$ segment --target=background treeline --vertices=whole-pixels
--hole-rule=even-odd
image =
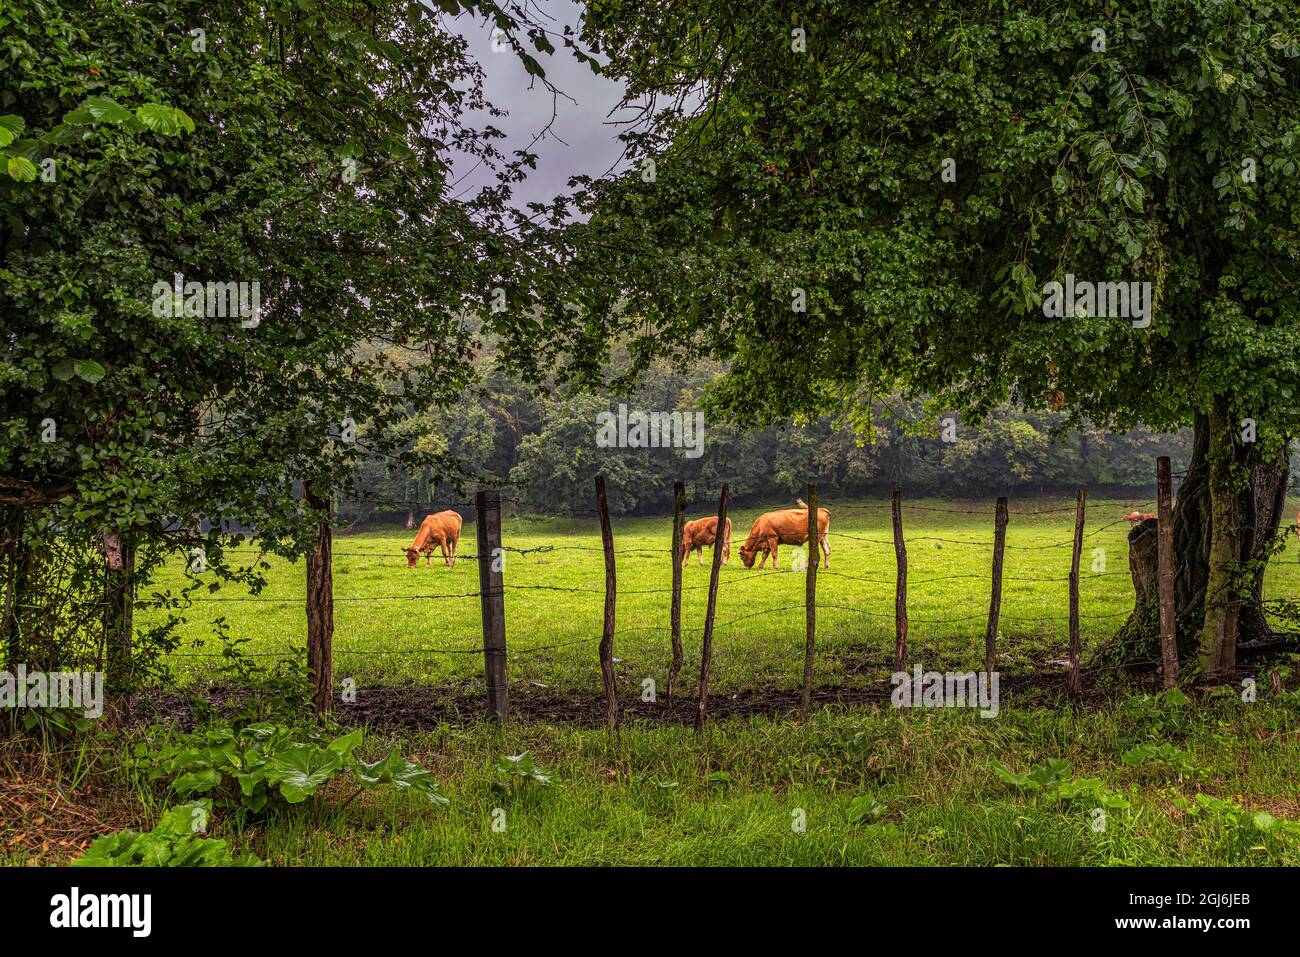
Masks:
[[[591,515],[593,477],[603,471],[609,484],[611,509],[618,514],[654,514],[672,510],[672,482],[684,478],[689,496],[710,499],[725,480],[738,503],[784,502],[801,493],[810,479],[833,494],[862,495],[889,491],[896,481],[909,495],[1019,495],[1071,491],[1081,483],[1095,491],[1138,492],[1154,487],[1154,457],[1169,454],[1176,469],[1185,467],[1190,451],[1190,431],[1166,436],[1143,428],[1116,435],[1097,428],[1063,429],[1064,413],[1026,413],[1006,405],[978,426],[957,421],[956,442],[942,442],[935,415],[925,415],[921,402],[895,399],[875,405],[872,442],[826,418],[804,426],[775,426],[747,432],[706,419],[703,455],[688,459],[683,449],[604,449],[595,444],[597,414],[626,402],[630,410],[692,412],[721,367],[703,362],[682,371],[661,364],[642,377],[634,395],[564,395],[554,389],[535,390],[495,368],[491,355],[479,357],[481,382],[451,408],[416,411],[402,427],[406,443],[426,461],[455,462],[461,482],[438,478],[439,469],[403,466],[388,458],[369,458],[357,478],[359,495],[340,502],[340,518],[363,521],[462,500],[476,484],[507,486],[525,511],[555,515]]]

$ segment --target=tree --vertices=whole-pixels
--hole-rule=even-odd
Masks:
[[[867,418],[872,399],[903,387],[978,420],[1007,397],[1032,409],[1065,409],[1076,425],[1088,417],[1106,430],[1194,428],[1193,456],[1176,505],[1177,604],[1184,654],[1196,653],[1207,676],[1233,670],[1236,640],[1268,631],[1260,603],[1263,563],[1280,517],[1291,438],[1300,430],[1300,306],[1293,277],[1300,246],[1300,52],[1296,2],[1248,6],[1196,0],[1079,6],[1054,2],[873,4],[831,2],[734,4],[721,0],[606,1],[592,7],[585,29],[644,113],[628,134],[628,172],[587,186],[580,202],[591,215],[554,239],[572,284],[561,294],[579,309],[544,300],[551,346],[519,363],[564,362],[563,380],[596,380],[606,342],[627,342],[638,367],[656,357],[708,354],[731,363],[709,398],[715,407],[749,423],[834,412]],[[1128,631],[1153,640],[1153,609],[1139,607]]]
[[[304,555],[318,531],[318,516],[295,495],[295,479],[310,484],[319,503],[347,484],[366,430],[382,455],[402,451],[390,426],[410,411],[452,401],[472,378],[476,336],[461,319],[466,304],[485,305],[494,288],[525,280],[532,258],[512,231],[509,191],[534,158],[500,154],[481,93],[481,71],[440,14],[418,2],[279,0],[253,5],[238,2],[15,0],[2,11],[0,212],[9,226],[0,281],[0,504],[8,506],[5,539],[15,574],[35,567],[21,555],[39,541],[95,536],[111,569],[122,562],[121,542],[139,538],[156,549],[189,548],[190,517],[236,518],[273,548]],[[544,32],[490,2],[442,0],[443,12],[472,9],[491,16],[536,76],[542,72],[516,35],[553,50]],[[451,163],[458,156],[497,171],[497,183],[461,200],[450,190]],[[221,569],[220,530],[208,536],[208,569]],[[6,601],[5,633],[17,634],[13,601]]]

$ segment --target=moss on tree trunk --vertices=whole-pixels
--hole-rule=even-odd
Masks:
[[[1236,644],[1272,636],[1262,605],[1265,555],[1283,513],[1289,464],[1286,448],[1270,454],[1254,443],[1235,442],[1234,424],[1221,412],[1221,448],[1225,448],[1230,478],[1213,480],[1210,416],[1198,416],[1195,421],[1192,456],[1177,495],[1174,512],[1175,613],[1180,661],[1185,665],[1199,662],[1205,619],[1207,590],[1217,587],[1211,580],[1211,555],[1216,518],[1212,486],[1222,484],[1217,520],[1234,522],[1217,544],[1230,567],[1249,560],[1258,562],[1242,588],[1228,590],[1227,614],[1213,622],[1216,629],[1228,627],[1228,616],[1232,616],[1233,637],[1228,655],[1215,654],[1215,672],[1234,667]],[[1156,556],[1154,522],[1137,525],[1129,534],[1130,562],[1135,594],[1135,608],[1122,627],[1092,655],[1090,666],[1105,666],[1160,658],[1158,603],[1155,588]],[[1249,480],[1233,482],[1231,471]]]

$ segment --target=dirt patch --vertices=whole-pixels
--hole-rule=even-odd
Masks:
[[[390,731],[427,731],[443,726],[462,726],[486,720],[485,694],[478,686],[462,685],[439,687],[409,685],[357,689],[354,703],[339,703],[333,716],[342,723]],[[520,722],[598,727],[604,722],[605,704],[602,692],[565,691],[525,682],[510,687],[510,720]],[[781,718],[799,712],[801,695],[797,689],[761,687],[734,693],[710,695],[707,712],[710,719],[764,717]],[[1066,703],[1065,668],[1053,668],[1039,672],[1000,675],[1000,707],[1059,708]],[[694,687],[689,685],[669,702],[663,694],[654,702],[641,701],[638,688],[629,685],[620,689],[621,721],[657,724],[693,724],[698,713]],[[198,723],[189,697],[175,692],[153,692],[136,698],[131,717],[136,724],[164,723],[187,729]],[[889,706],[892,688],[887,679],[818,687],[812,693],[813,708]],[[247,696],[232,687],[212,687],[203,691],[205,707],[219,714],[232,712]],[[1089,679],[1079,703],[1085,707],[1098,706],[1114,697],[1113,682]],[[1127,668],[1126,688],[1143,687],[1159,690],[1152,667],[1142,664]]]
[[[26,851],[30,865],[65,864],[85,851],[96,837],[137,824],[138,808],[112,789],[84,779],[76,788],[69,787],[66,774],[60,774],[45,757],[11,743],[0,757],[0,850],[7,858]]]

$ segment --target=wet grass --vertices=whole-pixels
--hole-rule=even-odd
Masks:
[[[477,562],[468,560],[407,571],[401,550],[411,533],[398,529],[339,536],[335,541],[335,675],[364,687],[401,685],[478,686],[482,672]],[[599,688],[598,652],[605,578],[596,521],[515,518],[505,520],[503,543],[527,554],[508,553],[504,570],[511,685],[583,692]],[[912,659],[929,668],[970,668],[980,664],[989,597],[993,502],[917,500],[904,514],[909,560],[909,639]],[[879,679],[892,668],[895,560],[888,504],[880,501],[831,502],[831,565],[819,572],[817,685],[850,685]],[[724,695],[750,688],[796,688],[802,676],[805,575],[790,570],[795,549],[784,548],[778,572],[743,569],[736,551],[760,508],[741,508],[734,515],[733,559],[720,576],[712,687]],[[1036,670],[1066,654],[1073,500],[1037,499],[1012,503],[1005,563],[999,667],[1007,674]],[[182,686],[212,678],[220,664],[215,618],[253,655],[301,657],[305,638],[304,565],[270,558],[267,588],[257,597],[227,588],[194,603],[169,667]],[[621,683],[639,689],[647,677],[663,688],[670,659],[669,614],[671,517],[614,520],[618,589],[615,655]],[[1124,512],[1148,503],[1114,499],[1089,502],[1082,559],[1081,628],[1085,649],[1113,634],[1132,608]],[[709,570],[692,559],[684,574],[683,635],[688,671],[698,660]],[[1269,567],[1267,593],[1295,595],[1300,579],[1294,545]],[[461,555],[476,554],[473,521],[466,523]],[[184,581],[180,563],[157,584],[175,587]],[[141,626],[157,620],[161,612],[140,609]],[[255,550],[238,552],[248,562]]]

